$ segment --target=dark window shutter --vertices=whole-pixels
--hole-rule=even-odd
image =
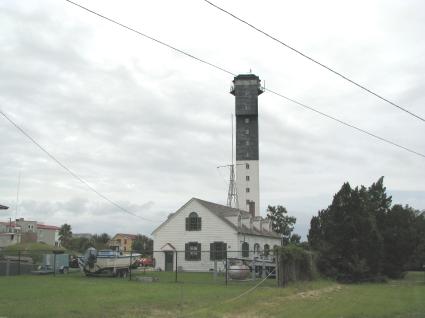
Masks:
[[[214,250],[214,243],[210,243],[210,260],[214,260],[215,259],[214,256],[215,255]]]
[[[202,227],[202,218],[198,218],[198,230],[200,231]]]
[[[242,247],[242,257],[249,257],[249,244],[247,242],[243,242]]]
[[[186,231],[187,231],[191,230],[189,228],[189,224],[190,218],[186,218]]]
[[[185,260],[189,260],[190,258],[189,243],[186,243],[185,246]]]
[[[198,243],[197,248],[197,260],[201,260],[201,245],[202,244]]]
[[[227,243],[222,243],[223,252],[222,254],[223,258],[221,259],[227,259]]]

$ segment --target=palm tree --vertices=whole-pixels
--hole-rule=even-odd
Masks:
[[[59,239],[61,243],[62,246],[67,247],[69,244],[72,238],[72,236],[71,225],[65,223],[65,224],[62,225],[59,231]]]

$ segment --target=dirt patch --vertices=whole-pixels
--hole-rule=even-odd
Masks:
[[[337,286],[332,286],[324,288],[306,291],[297,293],[292,295],[279,297],[275,297],[271,300],[273,301],[265,302],[264,301],[264,306],[273,306],[283,302],[288,301],[300,299],[318,299],[322,296],[331,293],[340,291],[344,288],[340,285],[335,285]]]
[[[241,313],[237,314],[234,313],[230,314],[226,314],[221,317],[226,318],[260,318],[261,316],[257,314],[253,313]]]
[[[310,290],[302,292],[287,296],[278,296],[274,297],[269,301],[263,302],[258,306],[265,307],[271,307],[279,305],[285,302],[300,299],[318,299],[323,296],[334,292],[338,292],[342,290],[344,286],[338,285],[328,287],[314,290]],[[257,318],[264,317],[264,313],[261,313],[261,309],[259,311],[257,307],[257,312],[252,312],[248,313],[244,312],[226,314],[221,317],[225,318]]]
[[[286,296],[288,297],[292,298],[290,299],[301,298],[319,298],[321,295],[339,291],[342,290],[343,287],[340,285],[335,285],[337,286],[333,286],[315,290],[310,290],[305,292],[301,292],[291,296]]]

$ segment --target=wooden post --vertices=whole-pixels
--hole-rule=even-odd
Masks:
[[[256,279],[256,271],[255,256],[254,257],[255,253],[253,253],[252,262],[251,266],[252,270],[251,275],[253,277],[251,277],[254,282]]]
[[[179,252],[175,251],[175,264],[176,262],[175,269],[175,280],[176,284],[178,280],[178,266],[177,268],[178,264],[178,253]]]
[[[129,279],[131,282],[132,278],[132,249],[130,253],[130,257],[129,272]]]
[[[21,252],[19,249],[18,254],[18,275],[20,275],[21,269]]]
[[[10,259],[6,259],[6,264],[5,275],[8,276],[10,275]]]
[[[52,254],[54,255],[54,261],[53,265],[54,277],[56,274],[56,253]]]
[[[226,274],[225,280],[226,288],[228,284],[228,261],[227,254],[226,252],[226,256],[225,271],[225,276]]]
[[[281,287],[279,285],[279,257],[280,256],[276,255],[275,273],[277,287]]]

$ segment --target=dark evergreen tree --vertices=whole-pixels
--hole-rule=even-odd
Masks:
[[[419,211],[415,211],[416,216],[414,225],[415,239],[416,245],[414,251],[411,256],[408,265],[408,269],[413,270],[425,270],[425,210],[421,212]]]
[[[418,212],[407,206],[396,205],[391,208],[391,196],[386,195],[386,189],[383,184],[383,177],[367,189],[363,186],[352,189],[348,183],[344,183],[340,190],[335,195],[331,205],[326,209],[321,211],[311,219],[311,225],[308,237],[309,244],[312,249],[318,252],[318,268],[326,275],[349,281],[358,281],[377,278],[382,274],[395,278],[401,277],[407,266],[408,262],[417,264],[425,260],[421,255],[425,248],[425,218]]]
[[[398,278],[402,277],[406,269],[405,266],[407,264],[418,245],[418,234],[415,227],[416,212],[408,206],[395,205],[388,211],[381,227],[384,240],[384,248],[383,271],[384,274],[392,278]]]

